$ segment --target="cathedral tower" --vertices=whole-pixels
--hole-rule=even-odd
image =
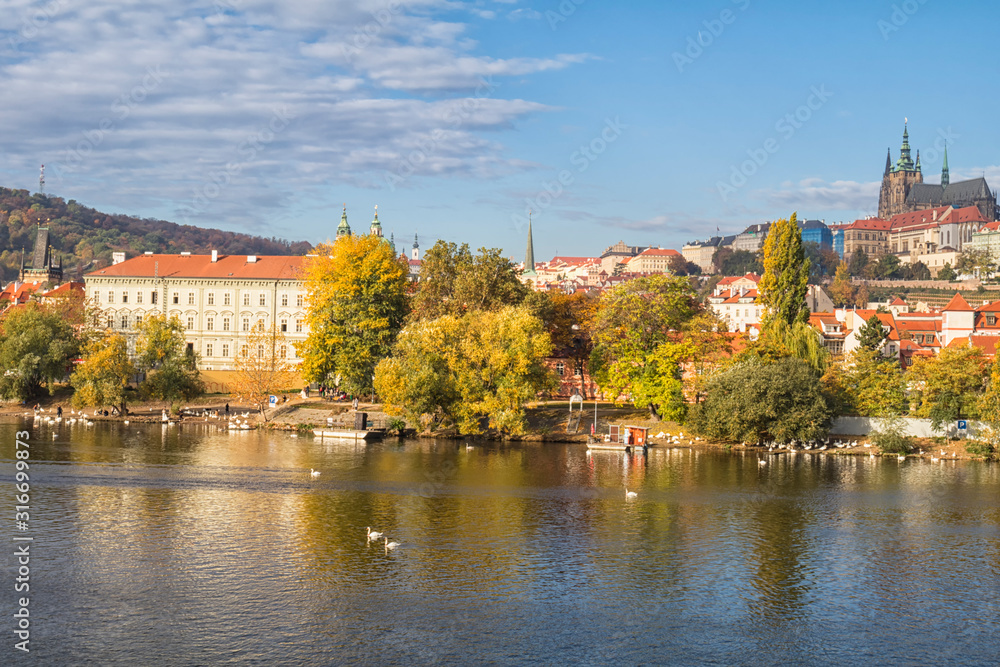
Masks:
[[[891,153],[887,156],[887,160],[880,192],[878,217],[882,219],[888,219],[892,216],[907,211],[906,201],[912,186],[923,182],[919,161],[919,153],[915,164],[911,158],[911,150],[908,139],[908,129],[905,123],[903,137],[899,158],[893,167],[891,160]]]

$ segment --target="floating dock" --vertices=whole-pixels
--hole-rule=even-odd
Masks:
[[[363,431],[323,429],[314,429],[313,432],[315,436],[322,438],[369,441],[382,438],[382,432],[369,430]]]

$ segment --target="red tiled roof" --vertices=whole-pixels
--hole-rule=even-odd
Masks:
[[[890,229],[890,222],[879,218],[872,218],[868,219],[859,219],[852,223],[846,225],[845,229],[860,230],[887,231]]]
[[[994,232],[1000,230],[1000,221],[994,221],[996,222],[991,222],[982,226],[979,231],[982,232]]]
[[[971,312],[974,310],[962,296],[958,291],[956,294],[942,310],[945,311],[950,311]]]
[[[761,277],[754,273],[748,273],[743,276],[726,277],[720,280],[718,284],[719,286],[726,285],[730,284],[739,280],[748,279],[755,283],[759,283]]]
[[[964,208],[954,209],[947,217],[947,223],[968,222],[987,222],[978,207],[974,206],[962,207]]]
[[[890,303],[890,306],[903,306],[907,305],[905,301],[900,297],[896,297],[896,299]]]
[[[936,208],[902,213],[892,216],[889,221],[892,230],[895,231],[902,229],[911,229],[918,228],[925,225],[934,225],[942,221],[945,213],[949,211],[950,205]]]
[[[303,279],[302,269],[306,258],[299,256],[279,256],[257,255],[256,262],[248,262],[248,255],[220,255],[217,262],[211,262],[211,255],[190,255],[155,254],[139,256],[111,266],[91,272],[86,276],[103,277],[121,276],[126,277],[153,277],[218,278],[297,280]]]
[[[1000,311],[1000,301],[996,301],[995,302],[984,304],[974,309],[978,312],[993,312]]]

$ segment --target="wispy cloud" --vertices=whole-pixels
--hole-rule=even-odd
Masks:
[[[763,201],[767,206],[781,211],[788,210],[810,211],[814,210],[833,211],[855,211],[871,209],[873,203],[878,201],[880,182],[860,182],[844,180],[829,182],[816,178],[808,178],[796,182],[786,181],[777,188],[757,190],[753,193],[754,197]]]

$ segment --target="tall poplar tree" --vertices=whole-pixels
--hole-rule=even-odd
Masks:
[[[806,302],[810,264],[805,255],[797,222],[797,214],[793,213],[790,219],[781,219],[771,224],[764,247],[764,274],[759,284],[760,301],[765,307],[763,326],[767,330],[779,322],[789,325],[808,321],[809,312]]]

